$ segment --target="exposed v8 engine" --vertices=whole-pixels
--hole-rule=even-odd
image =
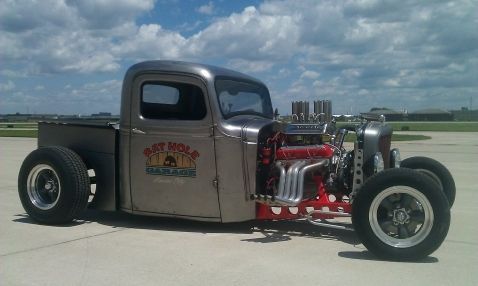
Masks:
[[[344,137],[346,133],[342,131],[337,133],[341,136],[336,136],[335,121],[328,122],[323,120],[332,116],[321,113],[315,116],[315,113],[310,115],[310,120],[303,122],[297,120],[292,124],[286,126],[283,130],[268,137],[259,155],[259,166],[258,171],[262,173],[257,178],[267,178],[258,189],[258,200],[267,201],[269,205],[296,206],[308,200],[317,199],[320,193],[328,192],[336,195],[340,200],[352,190],[346,183],[351,181],[350,167],[343,158],[349,157],[342,147]]]
[[[391,128],[377,121],[367,121],[361,125],[338,128],[330,113],[331,109],[330,102],[314,102],[314,113],[305,115],[301,110],[301,102],[293,104],[293,122],[283,127],[281,131],[271,134],[262,145],[262,149],[259,149],[259,158],[257,200],[264,201],[269,205],[297,206],[304,202],[318,199],[321,195],[325,196],[334,195],[336,202],[348,202],[353,199],[354,193],[368,177],[390,166],[390,146]],[[349,131],[355,132],[357,138],[354,149],[347,152],[343,146],[345,137]]]

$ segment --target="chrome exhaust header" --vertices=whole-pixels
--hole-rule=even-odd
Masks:
[[[285,169],[285,163],[279,161],[276,163],[276,167],[279,171],[280,175],[279,181],[277,187],[277,193],[274,198],[278,203],[288,206],[297,206],[302,200],[304,196],[304,180],[307,173],[314,171],[329,164],[329,159],[321,159],[319,160],[313,160],[312,162],[305,160],[298,161],[289,166],[288,170]]]

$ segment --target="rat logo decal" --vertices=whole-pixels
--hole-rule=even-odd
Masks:
[[[162,142],[151,145],[151,147],[145,148],[143,154],[147,157],[145,170],[147,174],[154,175],[170,176],[189,177],[196,177],[196,159],[200,156],[199,152],[193,149],[188,145],[180,143],[169,142],[167,143]]]

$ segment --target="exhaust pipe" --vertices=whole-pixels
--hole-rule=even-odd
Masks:
[[[306,163],[305,161],[299,161],[291,165],[288,170],[287,173],[286,181],[285,185],[284,196],[283,198],[286,200],[290,200],[290,198],[295,196],[296,188],[294,187],[297,183],[297,177],[300,170]]]
[[[288,206],[296,206],[302,201],[304,193],[304,181],[306,173],[308,173],[315,170],[328,165],[329,159],[323,159],[319,161],[311,164],[306,165],[306,161],[298,161],[291,165],[287,171],[285,169],[281,162],[277,162],[276,165],[280,172],[280,176],[278,186],[278,192],[274,199],[278,202]]]
[[[275,197],[275,199],[284,197],[285,184],[286,178],[286,171],[282,163],[283,162],[276,162],[276,167],[279,169],[280,175],[279,181],[277,189],[277,194]]]
[[[309,172],[315,171],[315,170],[328,165],[329,160],[324,159],[320,161],[319,162],[308,165],[304,167],[299,171],[298,180],[296,187],[297,189],[296,193],[297,195],[293,200],[294,204],[296,205],[300,203],[302,201],[304,193],[304,182],[305,174]]]

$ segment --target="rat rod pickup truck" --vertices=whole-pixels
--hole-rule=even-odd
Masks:
[[[78,217],[85,208],[113,211],[120,210],[134,214],[176,217],[194,220],[229,223],[253,220],[306,220],[316,225],[341,229],[353,229],[366,247],[378,257],[394,260],[411,260],[423,258],[437,249],[446,237],[450,222],[450,211],[455,195],[455,184],[448,170],[441,164],[429,158],[415,157],[400,161],[399,150],[390,148],[392,129],[384,123],[384,118],[364,118],[360,124],[338,128],[331,115],[330,101],[315,101],[315,113],[309,113],[307,105],[297,102],[293,106],[293,122],[288,124],[275,120],[268,88],[260,81],[238,72],[206,65],[169,61],[149,61],[134,65],[127,72],[123,81],[120,123],[93,124],[84,121],[72,122],[39,122],[38,148],[28,155],[20,169],[18,181],[19,195],[24,208],[31,218],[40,223],[49,224],[67,223]],[[346,150],[343,143],[347,133],[356,134],[353,150]],[[351,217],[352,222],[343,221],[343,217]]]

